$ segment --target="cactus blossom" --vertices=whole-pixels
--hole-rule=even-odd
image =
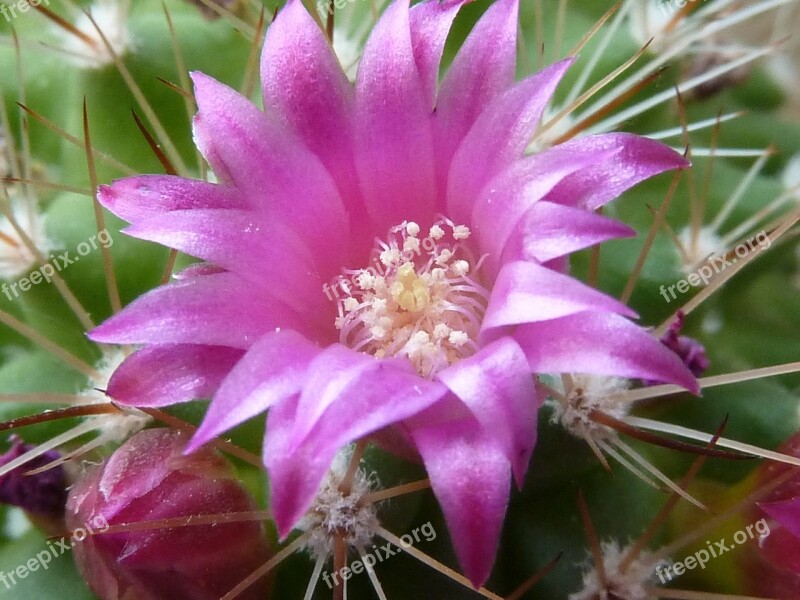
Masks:
[[[264,456],[271,480],[271,505],[280,533],[285,537],[306,513],[339,448],[392,426],[421,456],[449,525],[460,564],[476,586],[487,580],[493,563],[513,477],[521,485],[536,439],[536,417],[542,398],[535,385],[536,374],[572,372],[666,381],[697,391],[694,377],[677,356],[630,319],[636,315],[629,308],[566,274],[567,255],[609,239],[633,235],[627,226],[592,212],[640,181],[688,163],[662,144],[626,133],[580,137],[533,155],[524,155],[544,109],[572,58],[558,62],[515,84],[518,0],[497,0],[479,21],[438,86],[444,40],[462,1],[392,2],[378,21],[365,46],[354,85],[350,83],[324,35],[299,0],[290,0],[269,28],[261,61],[264,112],[233,90],[200,73],[192,73],[199,111],[194,120],[195,141],[219,180],[215,184],[172,176],[136,175],[100,189],[100,203],[130,223],[128,235],[170,246],[207,262],[142,297],[90,333],[95,342],[144,345],[112,377],[108,393],[122,404],[158,406],[213,395],[213,401],[190,450],[262,412],[269,410]]]

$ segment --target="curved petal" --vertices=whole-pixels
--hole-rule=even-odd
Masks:
[[[515,160],[522,156],[557,85],[574,59],[568,58],[546,68],[512,87],[483,111],[453,156],[447,183],[447,198],[448,216],[458,222],[464,222],[471,217],[472,207],[479,192],[489,179],[504,169]]]
[[[168,246],[195,257],[211,262],[239,275],[254,285],[264,288],[278,299],[301,310],[333,311],[333,305],[326,305],[321,280],[315,269],[313,256],[295,231],[274,218],[267,221],[259,214],[252,211],[195,209],[175,211],[141,221],[123,230],[128,235]],[[335,316],[331,313],[330,318],[332,323]]]
[[[524,325],[517,328],[514,335],[527,357],[533,371],[539,373],[585,373],[654,380],[673,383],[684,387],[694,393],[699,393],[699,385],[692,374],[677,356],[663,345],[646,330],[623,317],[610,313],[585,312],[549,321]]]
[[[145,407],[160,407],[212,396],[226,376],[243,355],[241,350],[223,347],[186,344],[153,345],[137,351],[126,359],[115,371],[109,381],[107,393],[117,402],[126,406]]]
[[[307,318],[302,318],[289,308],[230,273],[220,273],[177,282],[154,289],[136,300],[122,311],[93,330],[88,336],[96,342],[118,344],[188,344],[217,345],[245,349],[252,345],[259,337],[278,327],[294,329],[313,338],[320,336],[321,328],[313,326]]]
[[[620,195],[625,191],[644,180],[666,171],[687,167],[691,164],[678,153],[661,143],[642,137],[625,133],[612,133],[574,139],[577,148],[584,144],[588,151],[596,151],[603,148],[616,151],[613,157],[602,161],[567,178],[552,190],[545,199],[552,202],[594,210]]]
[[[530,368],[524,353],[513,339],[505,337],[483,348],[476,354],[455,364],[439,373],[437,377],[467,406],[488,435],[502,449],[511,465],[517,485],[521,487],[536,440],[537,426],[537,413],[541,403]]]
[[[301,0],[290,0],[278,13],[273,23],[268,27],[261,59],[261,76],[264,106],[294,128],[309,149],[317,153],[325,163],[336,154],[348,154],[341,149],[350,147],[353,104],[353,89],[323,32],[305,8]]]
[[[292,128],[308,148],[318,156],[336,182],[343,200],[349,207],[362,206],[353,159],[353,131],[354,91],[323,32],[305,8],[301,0],[290,0],[267,30],[261,62],[261,74],[264,106]]]
[[[295,419],[298,397],[293,397],[277,404],[268,411],[266,432],[263,447],[263,460],[269,474],[270,486],[270,499],[269,504],[280,538],[284,540],[311,505],[318,489],[333,461],[335,454],[324,455],[308,444],[290,451],[291,433]]]
[[[310,379],[289,418],[289,409],[280,404],[271,410],[268,425],[265,463],[270,473],[272,494],[272,508],[281,536],[285,536],[310,507],[316,492],[338,451],[344,446],[426,409],[447,393],[447,388],[441,384],[424,380],[414,373],[397,369],[397,365],[385,360],[377,361],[366,356],[374,365],[364,370],[357,366],[348,370],[349,382],[337,381],[330,372],[318,374],[318,369],[341,364],[341,357],[330,357],[336,353],[329,350],[314,361],[309,368]],[[311,422],[308,417],[319,413],[317,406],[307,406],[318,397],[328,408]],[[361,363],[358,353],[348,350],[354,356],[353,362]],[[312,429],[305,434],[310,422]],[[332,390],[326,389],[329,380]]]
[[[235,186],[268,214],[291,224],[315,251],[315,256],[329,269],[339,269],[343,263],[344,242],[349,234],[346,212],[334,182],[318,158],[283,124],[259,110],[247,99],[228,87],[195,71],[192,75],[199,111],[194,120],[195,142],[220,178]]]
[[[337,344],[328,348],[316,358],[309,368],[309,376],[300,397],[292,440],[298,445],[321,426],[323,419],[326,425],[336,421],[339,431],[334,437],[341,437],[344,432],[352,431],[357,433],[343,435],[360,437],[385,426],[410,417],[425,409],[446,393],[446,388],[440,384],[425,380],[415,372],[408,361],[403,359],[378,359]]]
[[[237,209],[246,208],[245,197],[237,193],[234,188],[170,175],[142,175],[117,180],[111,185],[99,186],[97,198],[99,202],[115,215],[131,223],[175,210],[228,208]]]
[[[437,198],[433,167],[433,141],[430,115],[432,110],[426,103],[422,84],[415,60],[410,31],[408,0],[398,0],[388,6],[367,41],[359,67],[356,82],[356,111],[355,160],[367,210],[381,232],[406,220],[429,221]]]
[[[541,262],[547,262],[603,242],[608,240],[636,236],[636,231],[617,220],[580,208],[576,208],[545,201],[539,201],[533,205],[523,217],[507,245],[503,256],[503,260],[535,260]]]
[[[193,451],[215,437],[276,405],[280,402],[299,393],[307,375],[309,364],[322,349],[295,332],[284,330],[268,333],[252,346],[225,379],[212,401],[202,423],[187,447],[186,453]]]
[[[444,513],[457,556],[464,572],[476,588],[484,584],[490,575],[497,551],[501,529],[505,516],[510,491],[511,475],[510,465],[506,456],[475,420],[463,420],[446,424],[412,430],[412,436],[423,458],[433,491]]]
[[[514,82],[516,65],[518,14],[519,0],[497,0],[487,10],[463,44],[442,82],[438,96],[435,124],[437,169],[440,177],[439,187],[446,185],[447,168],[455,151],[485,107],[509,88]]]
[[[586,151],[585,147],[577,148],[574,140],[520,160],[489,182],[477,197],[471,214],[471,225],[475,230],[481,253],[487,255],[486,265],[488,270],[494,273],[499,269],[501,256],[505,247],[520,221],[529,210],[565,178],[613,155],[617,150]]]
[[[470,0],[428,0],[415,5],[410,12],[410,23],[411,39],[415,60],[423,87],[427,107],[432,109],[435,104],[440,65],[446,39],[454,19],[463,4]]]
[[[636,318],[636,313],[620,302],[570,277],[529,261],[516,261],[503,265],[495,282],[487,311],[482,324],[482,333],[498,327],[546,321],[590,310],[614,313]]]

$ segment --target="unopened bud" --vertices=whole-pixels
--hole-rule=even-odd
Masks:
[[[190,435],[167,429],[150,429],[138,433],[121,446],[104,464],[87,472],[71,491],[68,502],[67,524],[72,530],[89,529],[101,523],[85,540],[74,544],[74,555],[80,571],[94,593],[103,600],[218,600],[271,558],[262,523],[256,521],[175,526],[174,519],[182,517],[235,514],[257,510],[254,501],[237,480],[229,463],[212,449],[204,448],[186,456],[182,454]],[[267,599],[268,583],[263,577],[236,597],[242,600]],[[152,521],[154,527],[143,530],[124,525]],[[122,531],[102,532],[119,525]],[[166,518],[172,520],[169,524],[157,525]]]
[[[0,502],[21,508],[38,524],[49,523],[50,527],[44,528],[58,530],[62,528],[67,495],[66,488],[67,484],[64,469],[61,465],[27,476],[28,472],[44,467],[50,463],[59,460],[60,456],[56,451],[49,451],[0,477]],[[0,457],[0,467],[34,449],[34,445],[26,444],[17,436],[11,436],[11,448]]]
[[[796,469],[785,464],[772,462],[761,465],[754,476],[755,486],[761,487],[774,481],[779,477],[789,477],[744,513],[745,520],[753,524],[758,536],[741,555],[740,569],[744,573],[748,593],[774,598],[800,598],[800,473],[793,477],[788,475],[788,471]],[[778,448],[778,452],[800,458],[800,433],[793,436]]]

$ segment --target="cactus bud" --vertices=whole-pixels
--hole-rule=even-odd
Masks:
[[[39,468],[59,459],[60,455],[54,451],[49,451],[38,457],[0,477],[0,502],[22,508],[33,520],[48,530],[54,527],[59,530],[62,526],[67,496],[65,471],[61,465],[27,476],[28,472]],[[33,445],[26,444],[16,435],[10,438],[11,448],[0,457],[0,466],[5,465],[33,449]]]
[[[800,474],[796,474],[771,491],[748,511],[747,520],[752,523],[763,522],[768,529],[768,534],[761,537],[756,544],[751,544],[743,558],[744,570],[747,575],[748,592],[767,597],[785,598],[796,597],[800,594]],[[765,485],[779,477],[785,477],[790,467],[777,463],[767,463],[760,467],[756,475],[756,486]],[[791,456],[800,457],[800,434],[795,434],[777,450]]]
[[[262,524],[255,521],[175,527],[171,525],[143,530],[127,530],[123,524],[156,521],[201,515],[232,514],[256,510],[254,501],[237,480],[228,462],[212,449],[203,448],[185,457],[182,453],[190,436],[181,432],[165,429],[150,429],[138,433],[121,446],[104,464],[87,472],[71,491],[68,501],[67,526],[77,528],[101,521],[110,525],[74,546],[78,567],[91,589],[103,600],[131,599],[142,600],[217,600],[271,557]],[[262,579],[256,582],[238,597],[244,600],[266,598],[268,582]]]

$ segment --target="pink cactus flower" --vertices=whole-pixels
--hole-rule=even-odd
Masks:
[[[461,566],[474,584],[483,584],[491,570],[513,478],[521,485],[536,439],[537,411],[543,398],[535,383],[537,373],[577,372],[673,382],[697,391],[696,381],[677,356],[630,319],[636,315],[625,305],[575,280],[565,272],[568,254],[610,239],[634,235],[627,226],[592,212],[635,184],[658,173],[687,166],[685,159],[663,145],[634,135],[612,134],[579,138],[530,156],[525,153],[548,101],[573,59],[564,60],[515,83],[518,0],[497,0],[481,18],[439,84],[440,58],[449,29],[462,1],[393,2],[367,39],[354,85],[349,82],[322,31],[299,0],[289,0],[267,32],[262,60],[263,112],[239,93],[200,73],[192,74],[199,111],[194,122],[195,141],[220,182],[215,184],[169,176],[140,176],[121,180],[99,191],[101,204],[130,223],[127,234],[166,245],[207,262],[137,300],[90,335],[97,342],[142,345],[114,375],[108,391],[119,403],[156,407],[201,397],[214,397],[192,449],[267,410],[264,460],[272,481],[271,507],[281,534],[286,536],[307,510],[338,449],[372,434],[403,440],[421,456],[447,520]]]

